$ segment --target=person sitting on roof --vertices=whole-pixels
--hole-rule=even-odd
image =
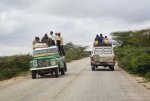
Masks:
[[[37,36],[36,36],[34,41],[32,43],[34,46],[36,43],[40,43],[40,38]]]
[[[102,45],[111,45],[111,42],[107,37],[106,35],[105,38],[104,38],[102,43],[104,44]]]
[[[102,34],[100,34],[99,41],[100,45],[102,45],[103,41],[104,38]]]
[[[94,46],[98,46],[100,44],[99,39],[99,35],[96,35],[95,41],[94,42]]]
[[[34,41],[32,42],[33,46],[33,50],[39,47],[39,45],[41,42],[40,43],[40,38],[36,36]]]
[[[52,39],[48,37],[47,33],[46,32],[43,38],[42,37],[41,43],[47,43],[47,44],[49,47],[52,46]]]

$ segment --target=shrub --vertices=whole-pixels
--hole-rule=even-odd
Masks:
[[[150,71],[146,73],[145,76],[148,81],[150,81]]]
[[[32,56],[28,54],[29,55],[21,55],[11,56],[0,58],[0,80],[8,79],[13,77],[17,75],[21,72],[28,71],[30,67],[29,61],[32,59]]]
[[[114,49],[115,54],[117,59],[120,66],[131,73],[133,73],[138,74],[147,78],[148,80],[150,77],[150,72],[149,74],[150,68],[150,46],[149,42],[150,36],[150,29],[145,29],[147,30],[133,31],[121,32],[117,32],[111,33],[112,36],[114,40],[116,47]]]
[[[87,46],[83,46],[75,45],[72,43],[70,42],[68,43],[64,46],[66,51],[66,55],[65,56],[67,61],[75,60],[80,59],[84,57],[90,56],[89,55],[87,51],[86,53],[85,49],[87,48]]]

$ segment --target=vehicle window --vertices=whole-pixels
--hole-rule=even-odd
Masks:
[[[101,48],[95,48],[94,54],[103,54],[103,49]]]
[[[112,54],[112,48],[103,48],[103,54]]]

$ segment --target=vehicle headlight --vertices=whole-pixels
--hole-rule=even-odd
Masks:
[[[38,66],[37,61],[38,60],[33,60],[33,67],[37,67]]]
[[[30,61],[30,65],[32,69],[33,66],[33,61]]]
[[[58,64],[57,63],[56,61],[51,61],[51,65],[53,66]]]

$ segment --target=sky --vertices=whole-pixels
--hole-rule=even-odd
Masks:
[[[23,54],[32,53],[32,42],[36,36],[43,37],[46,32],[49,36],[50,31],[56,32],[60,32],[64,39],[64,43],[71,42],[75,44],[88,46],[91,50],[95,35],[103,33],[104,37],[106,35],[111,39],[110,33],[117,31],[139,30],[141,29],[150,28],[150,12],[149,14],[150,6],[150,0],[0,0],[0,56],[6,56],[18,54]]]

